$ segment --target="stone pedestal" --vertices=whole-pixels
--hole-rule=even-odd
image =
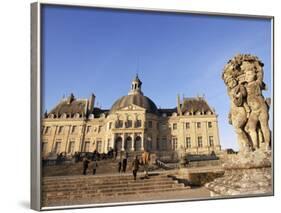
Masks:
[[[225,172],[223,176],[214,180],[214,181],[205,184],[205,187],[211,192],[211,196],[225,196],[244,195],[248,195],[267,194],[269,195],[273,193],[272,182],[272,171],[271,164],[272,162],[271,151],[258,150],[257,151],[240,153],[236,155],[229,156],[223,165]]]

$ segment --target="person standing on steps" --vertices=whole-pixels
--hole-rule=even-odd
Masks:
[[[83,175],[86,175],[89,163],[91,162],[85,157],[83,160]]]
[[[118,172],[121,173],[122,165],[122,163],[121,158],[118,163]]]
[[[137,155],[132,164],[133,173],[134,179],[135,180],[136,180],[137,174],[139,167],[140,161],[139,163],[138,157]]]
[[[122,164],[123,168],[121,169],[123,169],[123,173],[127,172],[126,171],[127,165],[127,158],[126,156],[123,160]]]
[[[96,173],[96,170],[98,166],[96,159],[93,163],[93,175],[97,174]]]
[[[150,153],[146,151],[145,150],[142,154],[141,158],[142,164],[144,168],[144,170],[145,178],[149,178],[148,173],[149,164],[150,158]]]

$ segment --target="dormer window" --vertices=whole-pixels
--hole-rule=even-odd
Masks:
[[[48,117],[48,118],[53,119],[54,118],[54,114],[50,114]]]
[[[80,114],[79,113],[75,113],[74,118],[77,118],[75,119],[80,118]]]
[[[67,118],[66,112],[65,114],[64,112],[61,116],[62,120],[63,119]]]
[[[94,120],[94,115],[92,114],[91,114],[87,117],[92,120],[93,118]]]

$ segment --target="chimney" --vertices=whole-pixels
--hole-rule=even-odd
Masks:
[[[180,101],[180,97],[178,94],[177,99],[177,110],[179,115],[182,116],[181,105]]]
[[[93,92],[89,98],[88,103],[88,109],[87,107],[88,114],[92,113],[93,111],[95,99],[95,94],[94,96]]]

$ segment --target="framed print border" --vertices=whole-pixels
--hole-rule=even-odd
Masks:
[[[143,204],[192,201],[216,199],[229,199],[245,197],[251,197],[270,196],[274,195],[274,79],[274,16],[262,15],[235,14],[199,11],[177,10],[169,9],[147,8],[136,7],[110,6],[80,4],[68,4],[44,1],[40,1],[31,4],[31,208],[38,211],[43,210],[63,209],[80,208],[96,207],[111,206],[130,205]],[[201,199],[195,198],[167,200],[140,201],[136,202],[118,203],[120,202],[112,203],[98,204],[76,205],[62,206],[46,207],[42,207],[42,196],[41,187],[42,181],[41,142],[41,137],[42,103],[42,55],[41,51],[42,43],[42,26],[41,11],[43,5],[53,5],[60,6],[79,7],[96,8],[118,10],[142,11],[172,13],[192,14],[216,16],[239,17],[245,17],[267,19],[271,19],[271,25],[272,35],[271,42],[272,48],[271,65],[272,83],[271,85],[273,110],[272,111],[273,120],[272,133],[272,153],[273,158],[272,167],[272,194],[264,195],[250,195],[244,196],[242,195],[229,197],[209,198],[203,198]]]

